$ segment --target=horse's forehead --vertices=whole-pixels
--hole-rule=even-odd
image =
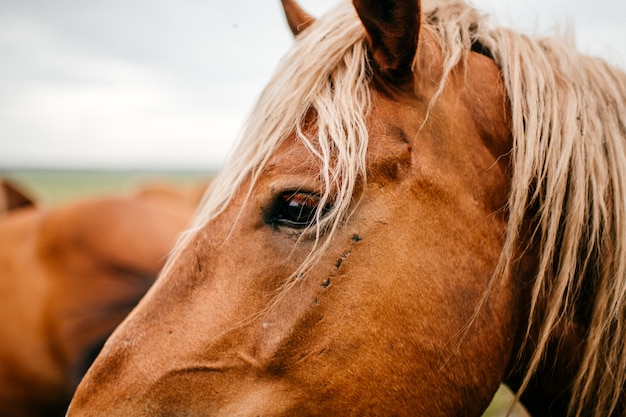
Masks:
[[[319,172],[321,168],[321,163],[307,146],[292,133],[280,144],[270,158],[267,165],[264,170],[264,175],[275,174],[298,174]],[[315,139],[311,138],[311,145],[315,147],[317,146]]]

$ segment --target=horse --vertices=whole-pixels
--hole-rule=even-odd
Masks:
[[[295,41],[258,100],[228,164],[212,184],[192,226],[182,235],[159,278],[132,312],[113,333],[80,384],[69,407],[68,417],[99,416],[480,416],[502,381],[508,384],[534,416],[624,415],[625,409],[626,344],[626,74],[602,60],[580,54],[566,39],[524,35],[495,24],[460,0],[358,0],[343,3],[316,20],[291,0],[282,0]]]
[[[136,304],[154,281],[177,237],[188,225],[197,204],[188,189],[149,186],[127,196],[102,196],[77,200],[49,208],[35,207],[33,202],[27,207],[16,208],[0,216],[0,318],[0,417],[14,417],[63,416],[77,385],[108,336]],[[4,182],[13,195],[24,195],[19,188]]]

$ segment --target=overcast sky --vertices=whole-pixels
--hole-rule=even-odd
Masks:
[[[89,0],[0,0],[0,169],[20,167],[60,168],[216,169],[223,165],[239,128],[277,63],[291,44],[291,36],[285,23],[279,0]],[[475,0],[474,5],[495,16],[499,23],[527,32],[536,31],[543,33],[556,26],[574,29],[579,50],[606,58],[615,65],[626,68],[626,0]],[[322,13],[340,0],[301,0],[302,6],[316,16]]]

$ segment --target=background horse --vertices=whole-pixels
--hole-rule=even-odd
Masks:
[[[162,186],[151,186],[130,197],[108,197],[85,199],[49,209],[17,208],[0,216],[0,402],[0,417],[63,416],[75,388],[108,336],[136,304],[153,282],[177,236],[187,226],[200,197],[190,189],[179,190]],[[24,195],[15,186],[6,186],[12,195]]]
[[[296,41],[258,102],[231,163],[214,183],[206,204],[154,286],[111,337],[77,389],[68,416],[396,415],[479,416],[503,379],[514,387],[536,415],[621,415],[624,411],[626,288],[626,75],[601,61],[581,55],[560,39],[533,39],[496,26],[459,1],[353,1],[314,21],[291,1],[283,1]]]

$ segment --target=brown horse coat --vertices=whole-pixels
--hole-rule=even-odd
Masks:
[[[74,202],[48,210],[27,208],[10,212],[0,218],[0,368],[0,417],[63,415],[76,385],[108,336],[134,306],[153,282],[177,236],[187,224],[199,199],[199,193],[181,192],[165,187],[152,187],[132,197],[99,198]]]

